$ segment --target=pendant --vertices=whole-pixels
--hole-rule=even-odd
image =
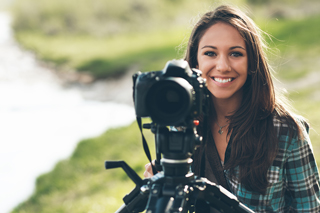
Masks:
[[[222,129],[221,127],[218,131],[218,132],[221,136],[223,133]]]

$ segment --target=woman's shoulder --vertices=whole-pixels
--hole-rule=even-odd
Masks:
[[[279,141],[279,147],[280,149],[291,150],[300,146],[301,146],[306,143],[310,143],[309,136],[309,125],[306,120],[306,119],[301,116],[297,115],[289,116],[282,116],[275,114],[273,116],[273,125],[275,129],[277,137]]]
[[[272,116],[273,121],[273,125],[276,129],[277,130],[283,130],[276,133],[279,135],[287,134],[290,132],[294,132],[298,133],[301,131],[307,131],[305,132],[309,133],[309,125],[306,119],[303,117],[299,115],[286,115],[286,116],[273,113]]]

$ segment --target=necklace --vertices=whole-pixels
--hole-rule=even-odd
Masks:
[[[216,123],[219,127],[218,133],[221,135],[223,134],[223,132],[222,128],[226,127],[228,124],[224,125],[225,126],[220,126],[216,120]]]

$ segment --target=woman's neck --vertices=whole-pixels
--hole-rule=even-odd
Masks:
[[[228,123],[226,116],[230,116],[235,113],[240,106],[241,102],[241,99],[239,98],[225,99],[216,99],[216,98],[212,96],[212,101],[214,109],[214,110],[216,113],[215,118],[217,122],[221,125],[224,125]]]

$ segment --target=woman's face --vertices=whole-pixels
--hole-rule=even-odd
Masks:
[[[198,65],[198,69],[202,71],[204,77],[207,81],[207,86],[214,98],[219,99],[242,98],[242,88],[247,79],[248,59],[246,47],[244,39],[241,36],[237,29],[236,29],[230,25],[223,22],[218,22],[209,28],[204,34],[200,40],[198,47],[198,53],[197,57]]]

